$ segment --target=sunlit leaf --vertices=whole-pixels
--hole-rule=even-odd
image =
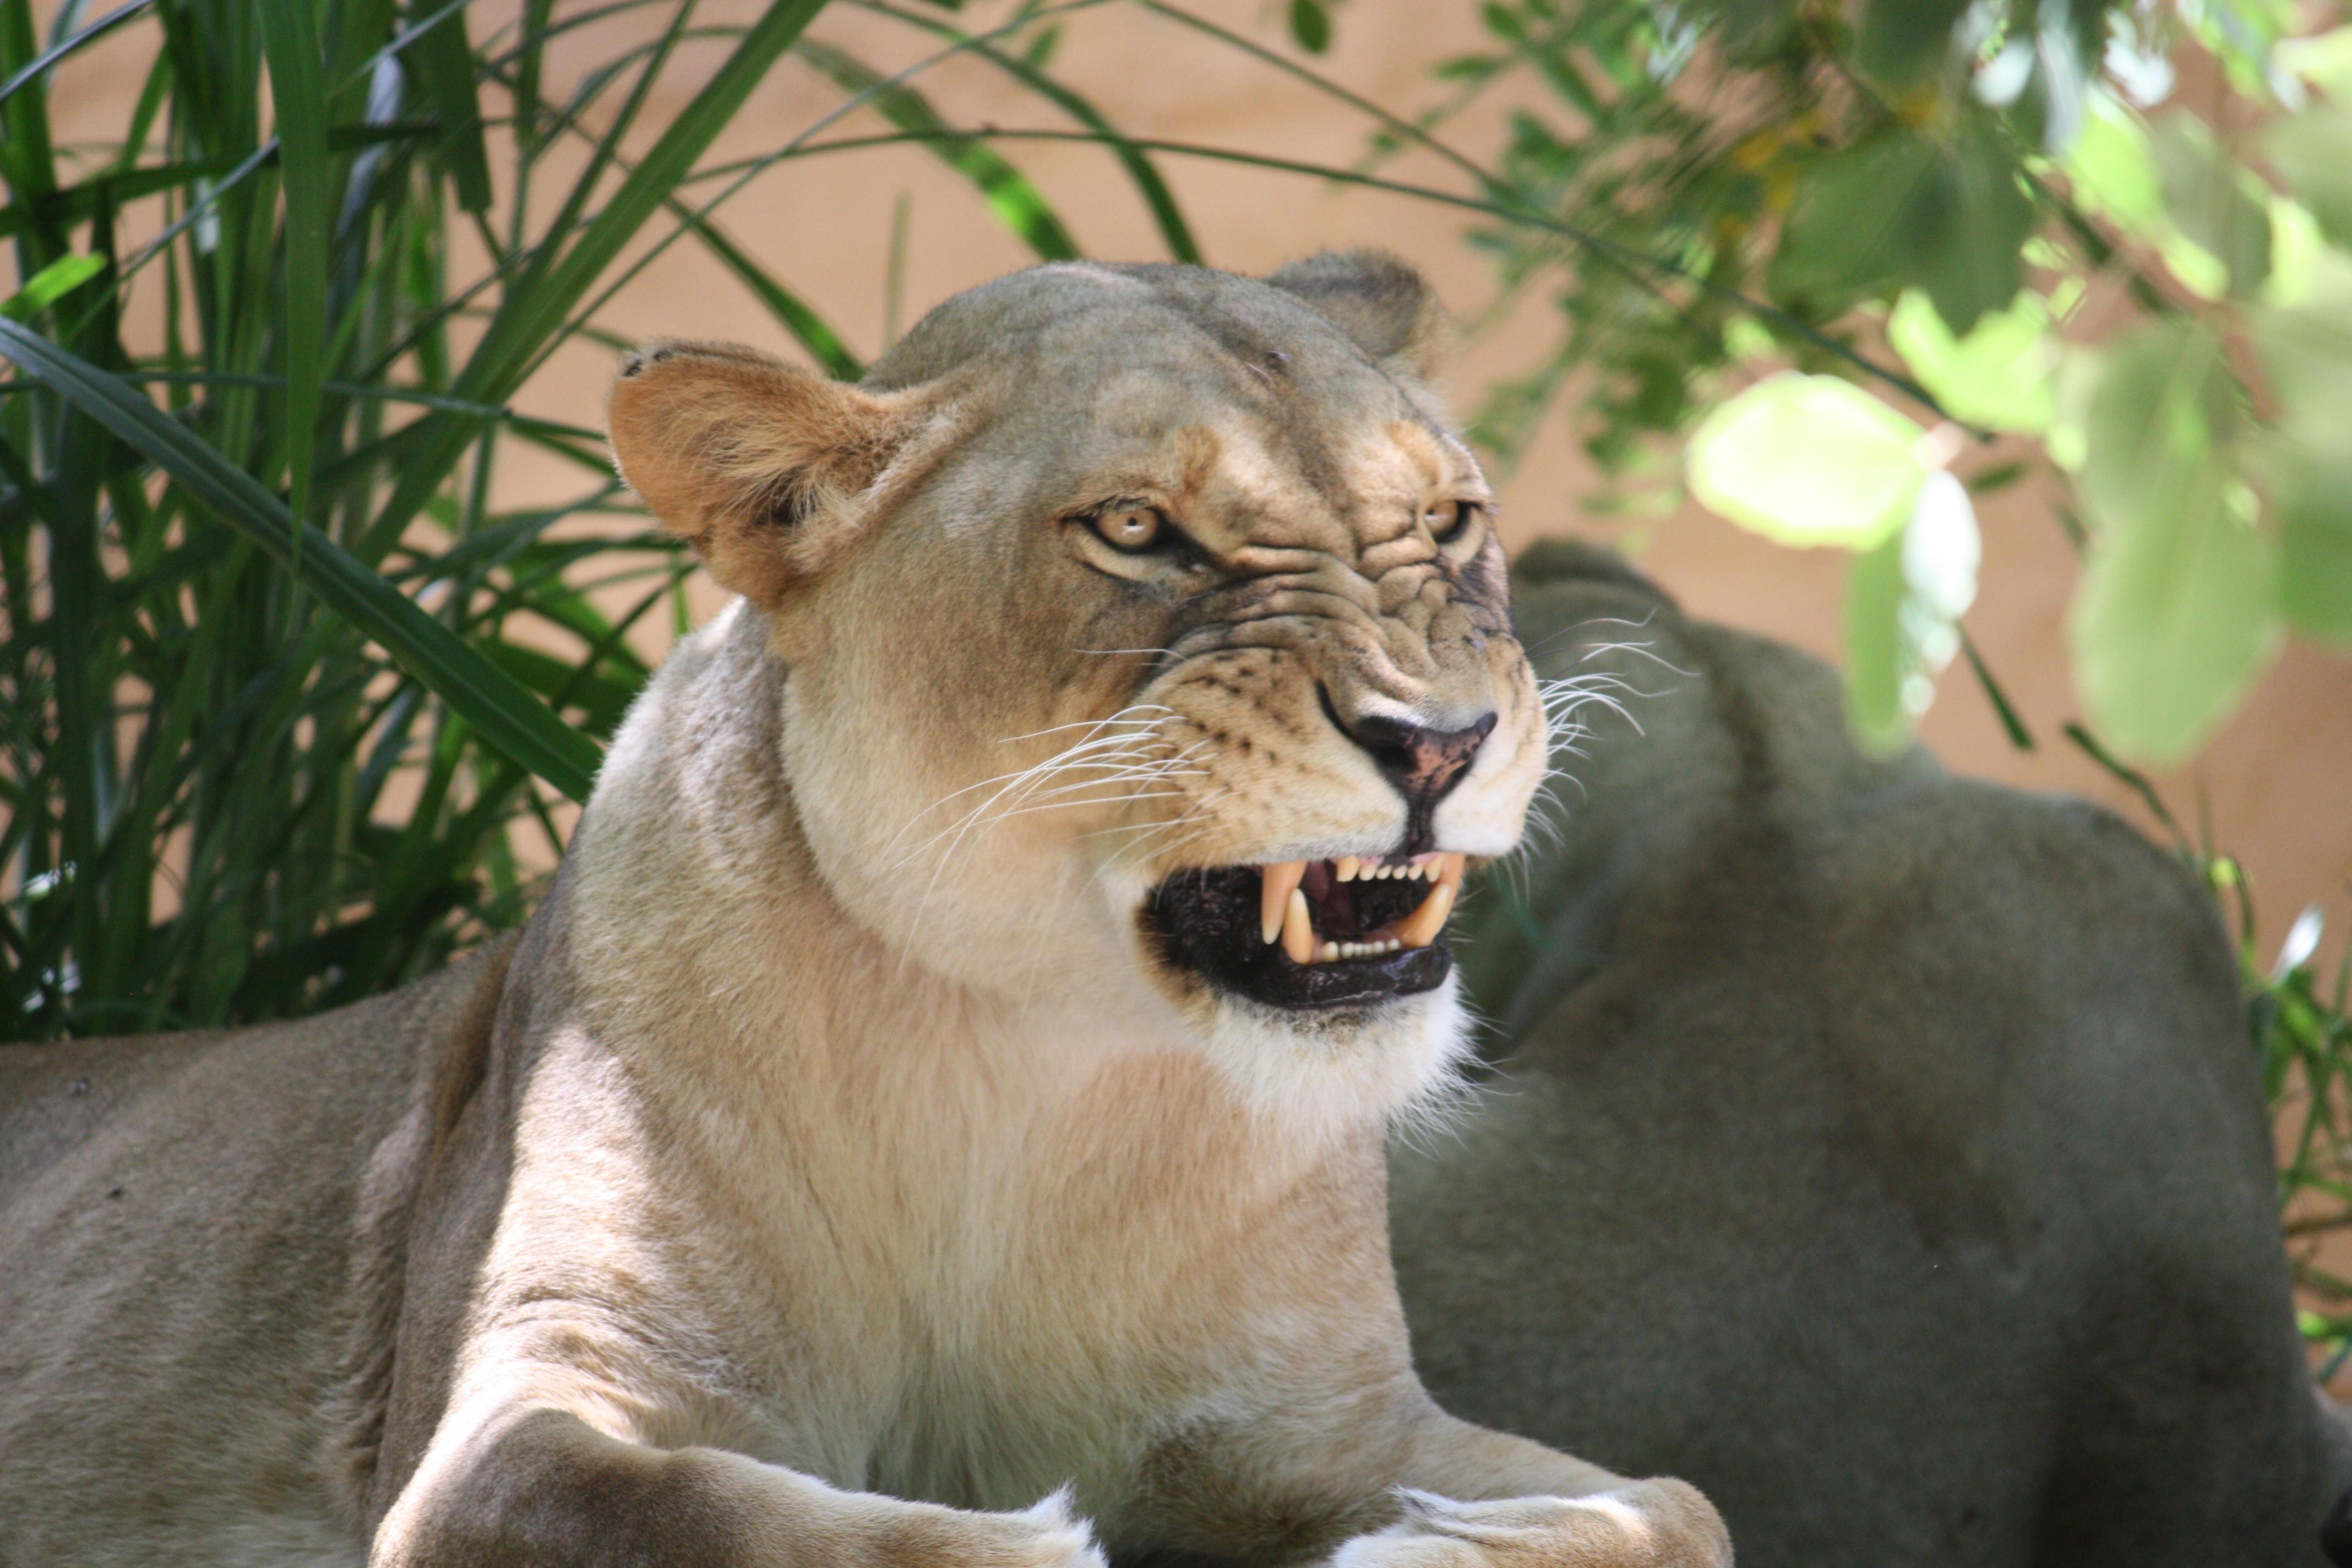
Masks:
[[[2165,226],[2163,190],[2145,127],[2137,116],[2105,94],[2094,94],[2081,132],[2063,163],[2077,202],[2093,213],[2104,216],[2128,234],[2151,238]]]
[[[2311,212],[2324,232],[2338,245],[2352,246],[2352,109],[2329,105],[2286,116],[2271,128],[2264,141],[2272,163],[2289,190]]]
[[[2039,294],[2021,293],[2007,310],[1984,316],[1965,338],[1956,338],[1928,298],[1918,290],[1906,291],[1888,318],[1887,338],[1907,364],[1955,419],[1985,428],[2039,433],[2052,423],[2059,346],[2050,329],[2050,306]]]
[[[0,302],[0,316],[24,322],[104,271],[108,262],[103,256],[79,253],[65,256],[45,267],[5,300]]]
[[[1769,378],[1714,410],[1690,437],[1685,457],[1691,490],[1703,504],[1741,526],[1782,543],[1871,550],[1895,532],[1906,520],[1931,464],[1921,451],[1919,426],[1860,388],[1839,379],[1790,372]]]
[[[2230,291],[2243,296],[2258,287],[2269,271],[2271,226],[2265,205],[2250,188],[2251,177],[2219,146],[2204,122],[2185,111],[2165,116],[2157,126],[2151,144],[2162,184],[2167,214],[2183,236],[2220,261],[2227,270]]]

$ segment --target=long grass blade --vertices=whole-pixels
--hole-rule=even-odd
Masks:
[[[379,576],[310,525],[298,523],[276,497],[199,437],[163,414],[129,385],[17,324],[0,320],[0,351],[156,464],[215,515],[280,561],[295,566],[320,601],[356,624],[501,752],[574,800],[585,801],[600,755],[594,742],[563,721]]]
[[[0,82],[0,103],[4,103],[21,88],[37,79],[68,56],[131,20],[151,6],[155,0],[132,0],[44,51],[41,55]]]
[[[549,339],[653,212],[667,201],[782,54],[793,45],[826,0],[774,0],[696,96],[688,102],[562,258],[532,288],[504,301],[449,393],[467,401],[498,405],[507,400]],[[472,437],[473,426],[457,416],[436,412],[420,422],[431,427],[421,435],[371,532],[394,537],[439,486]]]
[[[268,63],[285,207],[284,279],[285,313],[282,338],[287,381],[284,405],[291,514],[308,521],[326,336],[329,235],[334,195],[317,12],[314,0],[268,0],[257,12]]]
[[[890,16],[971,47],[971,51],[1050,100],[1082,125],[1104,137],[1150,212],[1173,260],[1201,265],[1203,257],[1172,193],[1148,155],[1126,138],[1088,100],[1022,58],[988,45],[940,18],[899,8],[882,0],[853,0],[859,7]]]
[[[1049,202],[1024,175],[972,133],[951,128],[920,91],[909,86],[894,82],[842,50],[815,40],[802,39],[795,51],[848,92],[869,95],[876,109],[913,140],[932,149],[941,160],[973,184],[1000,222],[1044,260],[1076,259],[1081,254]]]

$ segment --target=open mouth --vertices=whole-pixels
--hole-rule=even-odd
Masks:
[[[1444,931],[1460,890],[1465,858],[1461,854],[1437,853],[1206,868],[1176,873],[1160,885],[1146,904],[1145,921],[1163,940],[1170,956],[1215,984],[1272,1005],[1297,1008],[1360,1005],[1430,990],[1443,982],[1452,967]]]

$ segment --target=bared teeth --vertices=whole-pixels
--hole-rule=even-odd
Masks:
[[[1305,893],[1294,888],[1289,893],[1286,914],[1280,934],[1286,953],[1294,963],[1304,964],[1317,960],[1318,950]]]
[[[1456,900],[1466,858],[1459,854],[1447,853],[1441,856],[1432,868],[1437,872],[1437,885],[1422,905],[1394,927],[1394,936],[1407,948],[1428,947],[1442,929]]]
[[[1262,868],[1261,926],[1263,942],[1269,946],[1282,936],[1289,910],[1306,869],[1306,861],[1300,860],[1270,864]]]
[[[1424,855],[1391,864],[1375,858],[1344,857],[1329,862],[1287,861],[1262,866],[1261,935],[1267,945],[1279,942],[1292,963],[1307,964],[1377,956],[1430,945],[1441,931],[1457,899],[1467,857],[1448,852]],[[1410,915],[1355,942],[1318,939],[1313,928],[1311,905],[1304,887],[1311,869],[1325,879],[1317,885],[1360,880],[1406,879],[1434,884],[1427,897]]]

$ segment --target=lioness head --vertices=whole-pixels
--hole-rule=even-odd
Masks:
[[[1445,925],[1467,859],[1510,850],[1546,763],[1542,704],[1507,616],[1505,564],[1486,481],[1425,388],[1444,321],[1423,281],[1396,259],[1362,253],[1322,256],[1261,280],[1179,266],[1045,265],[971,290],[932,310],[857,386],[827,382],[740,347],[656,344],[627,363],[612,395],[612,439],[625,479],[768,623],[772,647],[788,665],[782,764],[816,865],[849,914],[913,956],[983,987],[1142,977],[1212,1033],[1353,1037],[1454,1029]]]

